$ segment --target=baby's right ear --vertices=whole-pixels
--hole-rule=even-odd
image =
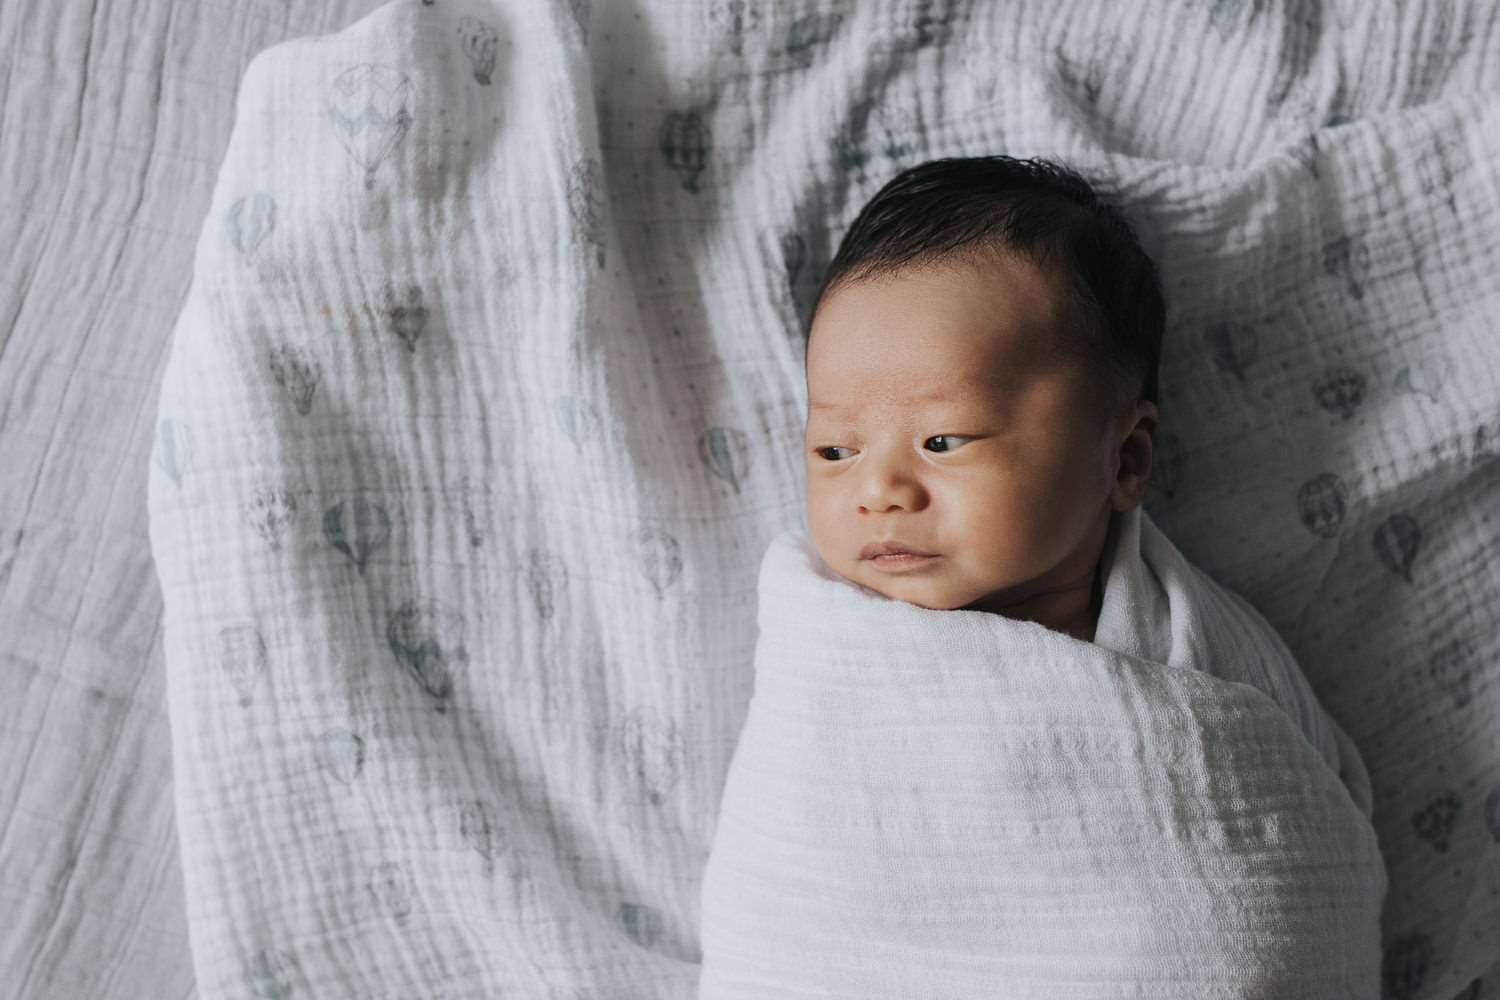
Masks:
[[[1141,400],[1134,406],[1128,431],[1118,449],[1116,478],[1111,498],[1113,508],[1121,512],[1134,508],[1144,500],[1150,481],[1154,456],[1154,442],[1161,423],[1159,411],[1155,403],[1148,400]]]

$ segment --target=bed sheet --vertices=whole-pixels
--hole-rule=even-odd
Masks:
[[[831,245],[862,202],[895,170],[931,156],[999,152],[1058,155],[1109,183],[1161,266],[1171,311],[1161,382],[1165,419],[1149,512],[1191,560],[1252,601],[1276,627],[1370,768],[1380,842],[1390,872],[1381,978],[1391,996],[1440,998],[1470,990],[1497,957],[1497,716],[1494,547],[1500,359],[1491,330],[1497,271],[1500,35],[1486,5],[842,3],[530,3],[402,0],[337,34],[275,47],[249,67],[163,383],[151,484],[153,549],[162,583],[180,840],[199,987],[208,995],[261,992],[691,996],[696,978],[700,879],[722,783],[750,691],[755,565],[769,538],[800,520],[801,323]]]
[[[238,80],[252,55],[283,39],[341,28],[379,5],[376,1],[144,0],[20,2],[0,3],[0,370],[0,751],[0,996],[38,1000],[181,998],[195,996],[173,805],[161,638],[162,607],[147,538],[146,473],[156,422],[156,402],[172,326],[188,289],[194,247],[232,124]]]

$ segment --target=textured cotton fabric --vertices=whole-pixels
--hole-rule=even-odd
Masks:
[[[1297,4],[646,3],[399,1],[337,33],[275,46],[249,66],[162,384],[151,486],[151,543],[161,581],[178,831],[196,980],[203,996],[693,997],[702,959],[700,894],[728,769],[754,685],[755,571],[772,538],[802,523],[803,324],[823,266],[856,210],[896,171],[931,157],[1001,152],[1066,158],[1121,201],[1161,267],[1171,308],[1161,380],[1164,423],[1148,509],[1177,547],[1265,614],[1368,766],[1376,828],[1390,874],[1378,975],[1396,996],[1448,999],[1494,963],[1500,915],[1494,616],[1500,577],[1491,564],[1500,383],[1494,320],[1500,117],[1491,98],[1500,46],[1481,14],[1439,22],[1423,8],[1374,17]],[[1423,75],[1429,49],[1449,54],[1447,75]]]
[[[1322,710],[1287,650],[1263,618],[1198,572],[1136,507],[1119,519],[1096,645],[1033,623],[981,612],[928,610],[886,598],[831,573],[804,534],[790,532],[774,541],[761,567],[755,691],[728,776],[715,839],[704,877],[702,1000],[740,998],[1185,997],[1370,998],[1379,994],[1380,912],[1388,881],[1369,813],[1369,787],[1358,753]]]

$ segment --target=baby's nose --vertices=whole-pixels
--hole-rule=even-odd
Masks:
[[[916,511],[926,506],[927,495],[919,480],[899,465],[891,463],[871,465],[863,481],[859,504],[860,512]]]

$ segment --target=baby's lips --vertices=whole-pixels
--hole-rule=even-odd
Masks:
[[[927,557],[934,554],[903,543],[888,541],[868,544],[861,549],[859,556],[860,560],[870,560],[880,556],[897,555],[907,555]]]

